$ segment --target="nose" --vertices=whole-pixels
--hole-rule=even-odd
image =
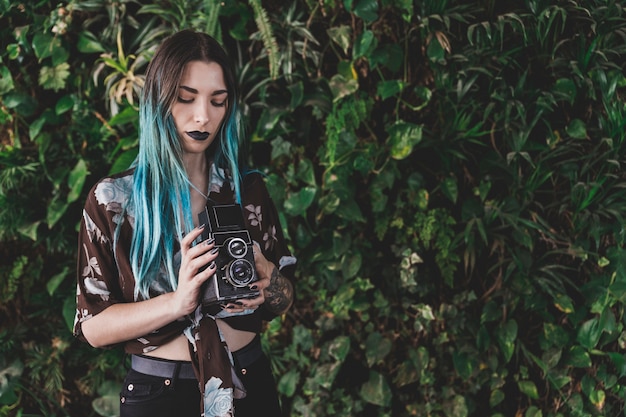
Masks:
[[[194,113],[194,120],[197,124],[201,126],[205,125],[209,120],[209,116],[208,107],[202,100],[198,100],[198,104],[195,106]]]

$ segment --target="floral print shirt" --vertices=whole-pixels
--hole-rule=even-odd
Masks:
[[[142,215],[131,210],[123,210],[131,194],[133,181],[133,169],[106,177],[93,186],[87,197],[80,226],[77,265],[77,306],[74,325],[74,335],[85,341],[81,328],[82,323],[115,303],[135,302],[135,282],[130,263],[130,248],[136,216]],[[200,306],[194,315],[177,320],[155,331],[124,343],[125,352],[132,354],[147,353],[183,334],[187,335],[197,376],[204,384],[201,388],[206,400],[215,396],[215,390],[225,390],[236,397],[239,388],[231,369],[232,360],[214,322],[215,317],[202,313]],[[245,176],[242,185],[242,207],[247,227],[252,239],[259,244],[265,257],[279,267],[282,275],[292,279],[296,260],[289,251],[281,228],[277,212],[260,174],[252,173]],[[262,327],[262,321],[272,319],[274,315],[262,306],[244,315],[218,316],[234,328],[258,333]],[[227,204],[235,202],[231,182],[221,180],[224,176],[218,174],[212,164],[209,197],[217,203]],[[168,291],[156,284],[151,287],[152,294],[157,295]],[[176,249],[174,264],[180,265],[180,252]],[[120,223],[119,238],[114,240],[116,229]],[[205,410],[216,405],[204,403]],[[208,361],[201,358],[214,358]]]

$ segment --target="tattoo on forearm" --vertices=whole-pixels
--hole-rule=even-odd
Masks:
[[[265,300],[270,310],[277,314],[282,314],[288,310],[293,300],[293,290],[292,283],[279,272],[275,266],[271,274],[269,286],[264,289]]]

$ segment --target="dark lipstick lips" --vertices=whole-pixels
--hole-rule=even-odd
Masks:
[[[191,131],[186,133],[194,140],[201,141],[205,140],[209,137],[209,133],[207,132]]]

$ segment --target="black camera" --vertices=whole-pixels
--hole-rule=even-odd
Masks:
[[[241,206],[237,204],[218,205],[209,201],[204,211],[198,214],[199,222],[206,225],[202,233],[202,239],[215,238],[215,246],[219,248],[219,252],[215,261],[217,266],[215,274],[203,285],[202,303],[206,306],[222,303],[238,299],[255,298],[260,295],[259,291],[254,291],[249,288],[250,284],[258,280],[256,270],[251,237],[245,226]]]

